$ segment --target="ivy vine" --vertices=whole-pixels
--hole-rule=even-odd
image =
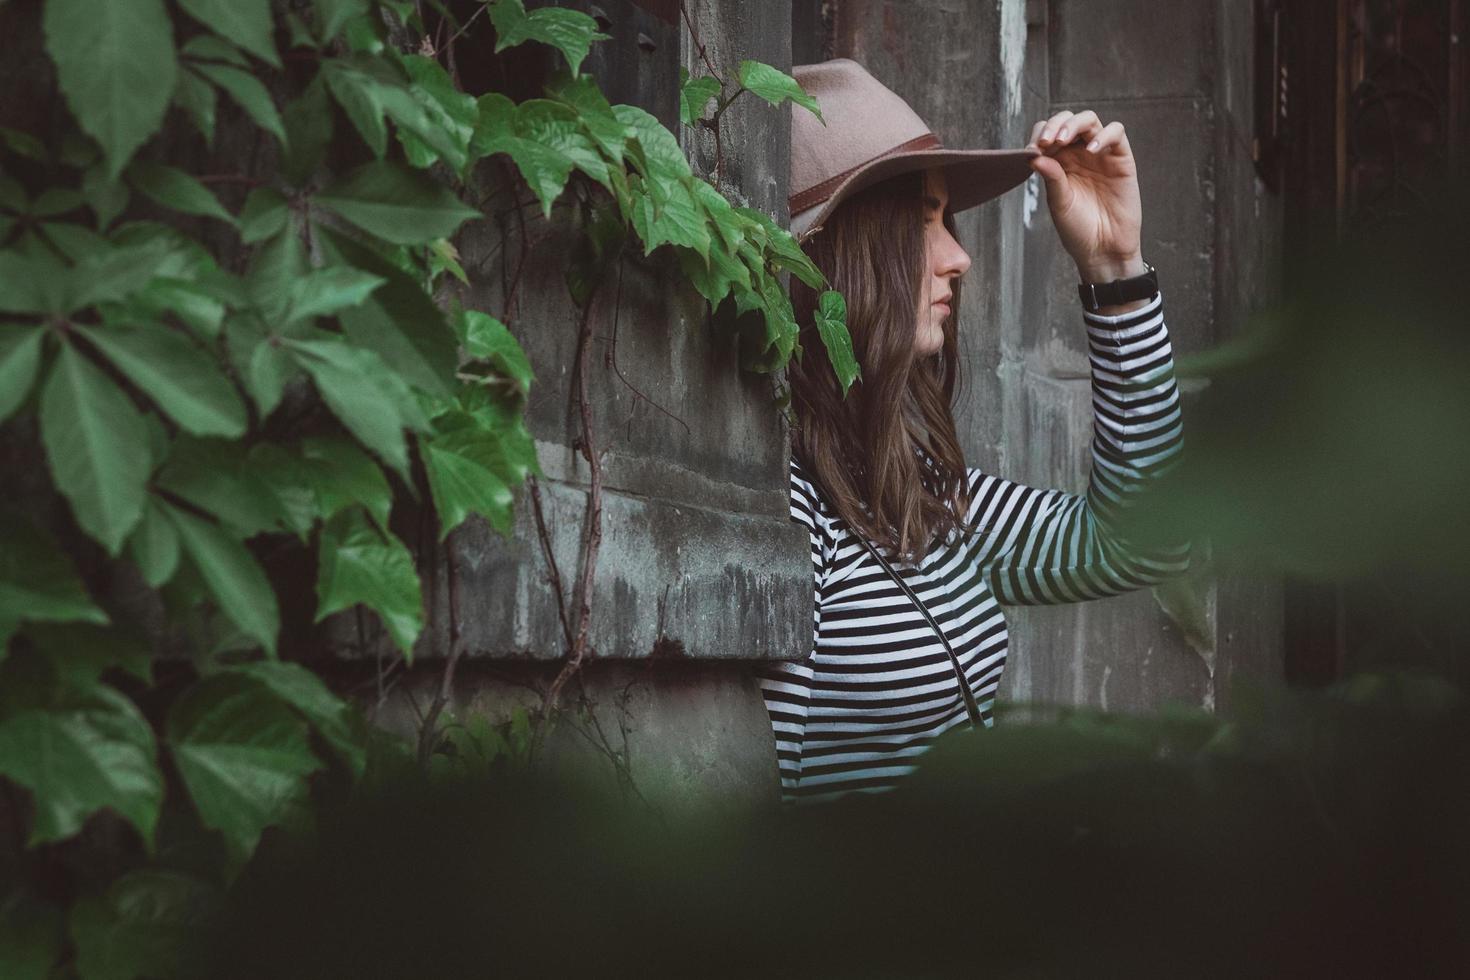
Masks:
[[[468,284],[454,236],[514,186],[528,187],[544,220],[562,206],[584,233],[565,273],[570,297],[585,311],[625,249],[669,249],[681,274],[715,310],[740,317],[744,368],[775,372],[800,353],[797,323],[780,277],[787,272],[818,289],[826,283],[788,232],[760,210],[737,206],[689,167],[676,136],[638,106],[611,104],[581,65],[604,34],[580,11],[493,0],[460,24],[442,4],[427,4],[455,33],[437,50],[419,5],[408,0],[44,0],[38,16],[46,54],[69,116],[44,133],[0,126],[0,437],[33,448],[45,466],[0,511],[0,806],[21,815],[20,885],[0,896],[0,974],[173,975],[183,951],[142,935],[203,916],[270,827],[291,824],[309,803],[314,779],[360,780],[373,742],[362,714],[303,665],[278,657],[283,626],[272,562],[314,554],[313,620],[354,608],[376,614],[406,663],[426,625],[419,569],[392,522],[396,502],[428,500],[442,540],[474,515],[507,534],[518,487],[542,473],[522,414],[535,373],[510,328],[517,278],[500,318],[458,303],[454,283]],[[467,94],[457,82],[452,41],[483,15],[494,28],[496,52],[529,42],[553,47],[564,60],[537,99]],[[820,114],[818,105],[781,70],[747,60],[730,86],[714,75],[681,78],[681,120],[713,129],[741,93]],[[135,834],[131,857],[48,895],[29,875],[58,848],[87,846],[87,827],[101,814]],[[118,582],[142,588],[188,655],[187,673],[162,680],[137,604],[116,599]],[[824,292],[817,326],[844,390],[857,378],[840,294]],[[243,132],[265,144],[258,163],[239,172],[205,173],[190,163]],[[482,758],[525,754],[531,742],[524,712],[503,732],[462,725]],[[563,614],[568,660],[547,705],[584,655],[593,552],[582,572],[581,615]],[[215,859],[185,868],[157,857],[162,844],[195,834],[213,843]],[[437,714],[444,707],[458,651],[452,642]],[[584,451],[591,462],[591,420],[583,397]]]

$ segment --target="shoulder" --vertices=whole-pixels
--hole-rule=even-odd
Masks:
[[[817,488],[812,475],[801,464],[793,453],[790,457],[789,471],[790,495],[793,519],[797,519],[811,527],[825,524],[828,516],[828,510],[826,502]]]

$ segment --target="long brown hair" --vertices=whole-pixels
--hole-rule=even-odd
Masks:
[[[957,528],[970,532],[964,521],[969,505],[965,463],[956,435],[951,407],[960,383],[956,314],[960,304],[960,280],[952,280],[951,314],[943,322],[943,345],[934,355],[918,356],[914,350],[920,291],[925,282],[924,173],[919,170],[883,180],[841,203],[803,248],[847,303],[847,323],[862,375],[844,398],[813,319],[819,293],[792,277],[791,296],[801,331],[802,357],[787,368],[797,422],[792,431],[792,449],[801,465],[816,477],[833,509],[850,527],[903,562],[916,562],[936,540]],[[952,235],[956,229],[948,209],[941,218]]]

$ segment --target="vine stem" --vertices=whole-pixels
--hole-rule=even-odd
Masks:
[[[417,756],[421,767],[427,766],[435,745],[438,719],[449,703],[453,691],[456,668],[463,651],[460,641],[460,621],[458,605],[457,566],[455,559],[454,535],[452,531],[444,540],[444,553],[446,564],[446,585],[449,608],[449,650],[437,693],[432,701],[421,725]]]
[[[686,3],[681,0],[680,10],[688,30],[699,54],[704,61],[710,75],[719,81],[722,92],[726,84],[716,70],[707,52],[706,46],[700,38],[688,12]],[[729,100],[722,103],[708,126],[714,134],[715,146],[715,184],[717,188],[722,183],[722,168],[723,158],[719,125],[719,115],[734,97],[739,95],[739,90]]]
[[[602,472],[600,456],[596,449],[589,389],[590,357],[592,336],[591,315],[596,288],[581,310],[577,362],[577,397],[581,425],[580,452],[589,464],[589,488],[588,515],[584,528],[584,556],[576,593],[576,630],[566,662],[550,686],[543,703],[543,730],[550,723],[562,689],[580,668],[585,658],[590,624],[593,583],[602,536],[601,520],[602,504]]]
[[[530,490],[533,514],[543,554],[549,569],[548,577],[555,593],[558,611],[563,633],[564,642],[569,653],[573,643],[573,634],[567,612],[565,595],[559,570],[556,562],[544,516],[538,478],[532,473],[527,479]]]

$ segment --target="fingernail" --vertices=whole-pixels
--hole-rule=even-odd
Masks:
[[[1063,128],[1058,132],[1057,136],[1058,140],[1066,140],[1069,134],[1067,129]]]
[[[1099,149],[1100,145],[1099,141],[1095,140],[1088,144],[1087,149],[1091,152],[1095,152]]]

